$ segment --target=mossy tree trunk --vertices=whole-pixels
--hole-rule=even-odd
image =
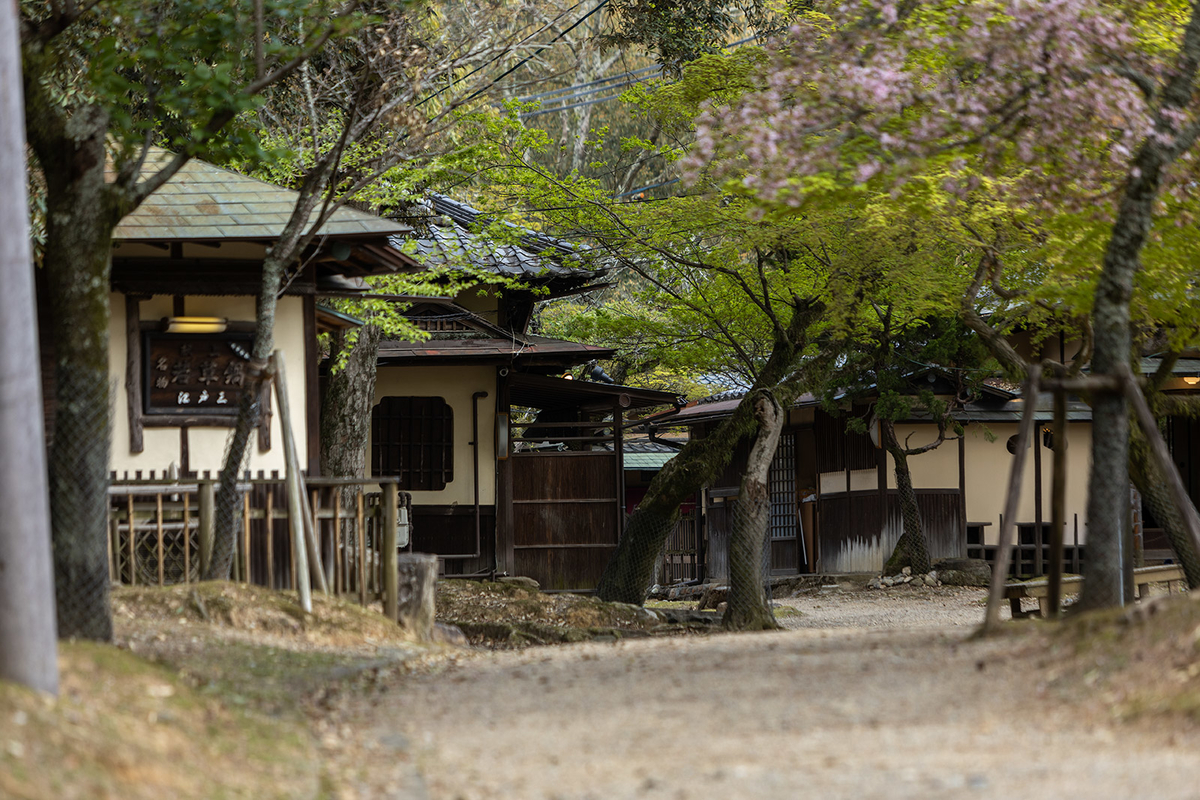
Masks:
[[[754,433],[758,425],[751,406],[757,391],[771,387],[781,407],[787,408],[798,392],[797,362],[807,343],[808,328],[823,312],[823,305],[816,301],[798,302],[786,327],[776,332],[770,356],[758,375],[753,389],[740,402],[730,417],[724,420],[706,437],[692,440],[657,473],[646,494],[627,521],[624,533],[599,582],[597,592],[599,599],[641,605],[652,582],[655,562],[678,518],[679,507],[718,476],[743,438]]]
[[[362,477],[366,474],[371,415],[374,399],[377,361],[382,332],[378,325],[366,324],[352,337],[345,331],[335,333],[332,338],[330,360],[334,364],[344,362],[329,375],[320,413],[320,462],[323,475],[334,477]]]
[[[779,627],[773,616],[765,589],[768,554],[766,550],[771,505],[770,501],[769,474],[787,412],[768,391],[756,394],[752,401],[753,415],[758,427],[740,486],[729,548],[730,582],[723,625],[730,630],[765,630]]]
[[[894,460],[898,497],[901,509],[903,530],[893,552],[884,567],[884,574],[895,575],[907,566],[916,574],[928,573],[932,566],[916,493],[912,483],[911,471],[908,462],[909,450],[901,445],[896,436],[894,424],[891,420],[881,420],[880,424],[886,448]]]
[[[1200,557],[1197,553],[1182,516],[1173,499],[1166,479],[1153,458],[1142,430],[1135,424],[1131,424],[1130,451],[1130,471],[1131,477],[1144,502],[1161,526],[1185,574],[1190,589],[1200,588]],[[1200,398],[1174,396],[1168,397],[1156,392],[1148,397],[1157,416],[1183,416],[1195,418],[1200,415]]]
[[[26,136],[37,157],[46,181],[46,241],[43,258],[50,311],[50,334],[55,350],[56,393],[54,435],[48,458],[52,537],[59,636],[108,641],[112,636],[107,557],[107,499],[111,438],[109,375],[110,260],[112,228],[132,205],[116,187],[105,183],[105,140],[109,116],[97,106],[83,107],[68,117],[47,94],[38,76],[52,61],[46,54],[25,50]]]

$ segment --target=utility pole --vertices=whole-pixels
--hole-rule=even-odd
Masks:
[[[0,0],[0,278],[5,290],[5,310],[0,315],[0,510],[0,644],[0,679],[11,680],[56,695],[58,690],[57,641],[46,466],[32,260],[29,231],[22,85],[17,0]]]

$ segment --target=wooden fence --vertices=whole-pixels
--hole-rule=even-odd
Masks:
[[[216,479],[163,480],[113,480],[109,490],[109,527],[108,546],[110,579],[116,584],[160,586],[195,582],[204,572],[211,557],[215,527]],[[327,585],[333,594],[356,596],[362,605],[381,597],[384,590],[384,532],[411,520],[411,495],[397,491],[395,478],[344,479],[311,477],[304,482]],[[244,479],[236,489],[243,494],[242,518],[236,543],[231,579],[278,589],[296,589],[295,556],[283,478]],[[411,549],[411,535],[406,546]]]

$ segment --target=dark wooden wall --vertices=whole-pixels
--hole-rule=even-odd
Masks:
[[[490,573],[494,565],[495,533],[495,506],[480,506],[480,547],[476,551],[475,516],[473,506],[426,505],[413,507],[412,534],[412,550],[416,552],[433,553],[445,558],[442,568],[446,577],[473,575],[477,576]]]
[[[1171,417],[1168,421],[1167,439],[1174,460],[1178,467],[1185,486],[1194,502],[1200,502],[1200,420],[1195,420],[1184,417]]]
[[[897,492],[889,489],[885,499],[876,489],[845,494],[826,495],[821,498],[819,526],[819,548],[822,572],[832,573],[855,572],[878,572],[891,553],[902,531],[902,520]],[[961,508],[958,489],[917,490],[918,501],[932,559],[965,556],[965,542],[962,535]]]
[[[513,497],[513,531],[515,574],[535,578],[547,590],[587,590],[595,588],[619,537],[618,514],[623,511],[618,488],[616,453],[597,451],[590,452],[516,453],[511,458]]]
[[[867,434],[848,431],[846,427],[847,418],[843,416],[835,417],[817,408],[814,418],[814,429],[817,470],[823,473],[856,470],[876,469],[877,460],[876,448]]]
[[[728,548],[732,521],[732,513],[736,500],[728,497],[722,502],[709,504],[707,508],[706,526],[707,542],[705,548],[706,562],[706,575],[709,580],[717,582],[727,581],[729,577]]]

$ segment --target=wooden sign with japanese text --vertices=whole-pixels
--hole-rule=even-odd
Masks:
[[[247,384],[249,359],[253,338],[251,333],[231,332],[216,334],[175,334],[145,332],[145,410],[147,414],[236,415],[239,403]]]

